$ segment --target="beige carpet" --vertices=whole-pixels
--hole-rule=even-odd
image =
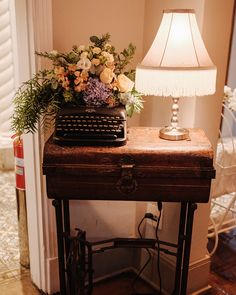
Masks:
[[[8,172],[0,171],[0,284],[6,283],[8,279],[11,280],[21,275],[19,260],[20,255],[19,252],[18,225],[17,220],[17,209],[16,205],[15,184],[15,177],[13,171]]]
[[[13,295],[30,295],[39,294],[39,291],[32,285],[30,277],[30,271],[20,266],[19,240],[18,235],[17,207],[15,187],[15,178],[14,171],[0,171],[0,294]]]

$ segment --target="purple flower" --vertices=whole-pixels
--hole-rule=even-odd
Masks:
[[[106,104],[107,100],[111,93],[111,90],[107,88],[105,84],[100,81],[96,78],[91,78],[91,76],[88,80],[87,86],[86,89],[83,94],[83,98],[87,106],[95,106],[99,107]]]

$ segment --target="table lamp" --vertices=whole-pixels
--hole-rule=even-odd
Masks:
[[[136,71],[135,86],[137,90],[145,95],[149,95],[162,96],[166,97],[171,96],[173,100],[172,111],[171,125],[160,130],[159,135],[162,138],[168,140],[182,140],[188,138],[188,130],[178,126],[178,102],[180,97],[203,96],[215,93],[216,75],[216,69],[209,56],[199,31],[195,16],[194,9],[169,9],[163,11],[163,17],[159,29],[153,42],[149,50],[141,63],[137,66]]]

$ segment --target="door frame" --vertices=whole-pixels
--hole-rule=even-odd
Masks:
[[[51,285],[50,259],[57,256],[54,244],[50,242],[50,238],[55,241],[54,237],[50,237],[50,233],[54,231],[49,228],[53,226],[54,215],[52,213],[51,205],[46,196],[44,180],[41,167],[44,138],[40,131],[33,134],[27,134],[23,136],[24,150],[27,212],[28,224],[30,264],[30,272],[33,283],[42,291],[49,294],[53,292]],[[20,0],[10,0],[14,2],[16,23],[17,48],[19,85],[33,76],[35,72],[43,67],[41,61],[35,57],[35,51],[43,51],[52,50],[52,0]]]

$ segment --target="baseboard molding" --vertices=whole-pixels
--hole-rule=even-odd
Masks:
[[[167,257],[163,255],[161,255],[160,266],[161,274],[162,290],[162,294],[166,295],[171,294],[174,288],[175,266],[175,262]],[[158,276],[157,267],[157,256],[156,251],[155,251],[151,249],[150,251],[152,256],[152,260],[147,266],[143,272],[141,276],[145,281],[152,285],[155,289],[159,290],[160,284]],[[147,261],[148,257],[148,256],[147,252],[143,249],[139,249],[140,252],[139,257],[139,268]],[[164,274],[168,274],[169,275],[164,275]]]
[[[132,267],[133,263],[134,253],[133,249],[121,248],[117,248],[111,250],[93,255],[94,278],[93,282],[97,282],[119,274],[123,272],[131,271],[135,268]],[[42,290],[47,294],[52,294],[58,292],[59,288],[59,284],[58,261],[58,257],[47,258],[47,290]]]
[[[147,256],[145,249],[136,249],[119,248],[94,255],[93,259],[94,271],[94,282],[98,282],[120,274],[124,272],[131,271],[137,273],[141,266],[145,263]],[[204,258],[190,264],[189,269],[189,277],[187,294],[196,295],[201,294],[205,291],[210,289],[208,282],[208,277],[210,264],[210,260],[208,254]],[[162,277],[162,294],[167,295],[172,293],[174,287],[175,267],[175,261],[166,255],[161,255],[161,261],[160,266]],[[46,293],[51,294],[55,293],[59,290],[58,267],[58,257],[47,259],[47,268],[48,280]],[[152,260],[141,275],[141,278],[154,288],[159,290],[159,280],[157,274],[157,256],[155,251],[151,250]]]
[[[205,257],[196,261],[192,262],[189,267],[188,287],[188,290],[189,294],[200,294],[204,291],[209,289],[209,284],[208,286],[209,281],[208,279],[210,268],[210,257],[209,255],[205,255]]]
[[[159,286],[156,281],[154,283],[154,281],[149,279],[146,275],[142,274],[140,276],[142,279],[143,280],[148,284],[158,291],[159,291]],[[133,267],[132,266],[131,271],[132,271],[138,275],[139,272],[138,269],[137,269]],[[170,293],[168,293],[164,290],[162,290],[162,294],[164,295],[168,295]]]
[[[122,248],[114,248],[116,249],[109,250],[105,252],[96,254],[93,255],[94,277],[94,281],[97,281],[102,279],[103,278],[107,278],[110,276],[112,276],[121,272],[124,270],[130,269],[133,265],[134,255],[135,251],[132,250],[134,249]]]
[[[52,294],[58,292],[60,288],[59,287],[59,281],[58,262],[58,257],[54,257],[52,258],[48,258],[47,261],[47,285],[47,290],[44,290],[42,291],[46,293],[44,294]]]
[[[119,275],[123,273],[130,272],[132,272],[137,273],[137,269],[136,271],[133,267],[126,267],[128,268],[124,268],[117,271],[115,271],[106,275],[99,277],[96,278],[92,281],[95,283],[97,283],[103,281],[112,277],[118,276]]]
[[[201,295],[206,294],[206,292],[211,290],[212,288],[212,286],[208,285],[207,286],[203,288],[198,290],[198,291],[191,293],[191,295],[200,295],[203,294]]]
[[[200,294],[204,290],[209,289],[208,281],[208,277],[210,265],[210,259],[208,254],[203,258],[198,260],[191,263],[189,267],[188,283],[187,294]],[[161,272],[162,290],[162,294],[171,294],[174,288],[175,268],[175,261],[167,255],[161,253],[160,268]],[[152,262],[147,266],[142,275],[142,278],[154,287],[154,288],[159,289],[159,279],[157,275],[157,255],[155,251],[151,250],[152,256]],[[140,261],[141,266],[147,258],[147,254],[144,249],[141,249],[139,257]]]

